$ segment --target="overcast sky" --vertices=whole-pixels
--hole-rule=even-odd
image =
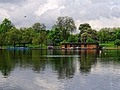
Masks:
[[[120,0],[0,0],[0,21],[1,23],[3,19],[6,18],[10,19],[17,27],[21,27],[30,26],[34,24],[35,22],[39,22],[44,23],[47,27],[49,30],[55,22],[58,16],[69,16],[73,18],[77,26],[82,23],[88,23],[93,27],[91,28],[98,29],[104,27],[116,27],[120,26]]]

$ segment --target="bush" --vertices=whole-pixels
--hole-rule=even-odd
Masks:
[[[89,38],[85,41],[88,43],[94,42],[95,41],[91,38]]]
[[[120,39],[116,39],[114,43],[115,45],[120,46]]]

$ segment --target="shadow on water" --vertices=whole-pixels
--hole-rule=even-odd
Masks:
[[[8,77],[14,69],[19,68],[21,68],[27,70],[27,69],[32,70],[36,73],[42,73],[47,69],[52,69],[52,71],[56,73],[58,77],[58,79],[73,78],[76,72],[77,63],[79,66],[79,70],[81,74],[92,72],[91,71],[92,66],[95,66],[97,62],[97,58],[100,58],[103,63],[109,62],[113,62],[116,63],[120,62],[120,51],[104,51],[100,52],[95,50],[88,50],[76,51],[56,50],[36,50],[18,51],[14,51],[0,50],[0,71],[4,77]],[[74,62],[79,61],[76,63]],[[112,58],[115,57],[115,59]]]
[[[120,50],[104,50],[99,54],[99,58],[100,58],[102,63],[107,63],[120,64]]]
[[[80,59],[80,69],[81,73],[89,73],[91,70],[92,65],[96,65],[97,61],[98,54],[99,54],[97,50],[82,50],[80,53],[81,58]]]

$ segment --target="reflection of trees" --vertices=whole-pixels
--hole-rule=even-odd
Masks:
[[[47,52],[46,50],[32,50],[32,59],[33,67],[32,67],[34,71],[38,72],[43,71],[44,71],[47,61],[45,56]]]
[[[71,58],[65,57],[59,57],[55,58],[56,57],[52,58],[51,63],[52,68],[56,71],[57,71],[58,75],[59,80],[60,79],[67,78],[65,77],[69,78],[73,77],[73,76],[75,72],[75,66],[73,64],[73,58],[69,57]]]
[[[16,67],[18,67],[26,69],[32,69],[37,72],[38,72],[45,69],[46,61],[46,57],[41,57],[44,55],[46,55],[46,51],[44,49],[43,51],[37,50],[21,51],[13,50],[9,51],[5,50],[0,50],[0,70],[4,76],[9,76],[10,72]]]
[[[95,50],[81,50],[80,55],[81,53],[80,64],[80,71],[84,73],[86,73],[90,72],[91,68],[91,65],[95,64],[97,62],[96,57],[97,59],[97,51]]]
[[[75,58],[71,57],[67,57],[67,55],[71,56],[70,55],[69,53],[71,52],[64,51],[66,52],[57,51],[55,50],[51,52],[54,52],[49,54],[53,55],[53,57],[49,57],[49,60],[51,64],[53,70],[57,71],[58,75],[58,78],[61,79],[68,78],[72,78],[75,72],[75,67],[73,63],[73,59]],[[54,57],[54,54],[58,56],[56,57]]]
[[[11,60],[10,56],[8,52],[5,51],[7,50],[0,50],[0,70],[4,77],[5,75],[5,77],[9,76],[10,72],[12,71],[15,66],[15,62]]]
[[[118,50],[102,50],[99,56],[100,59],[102,63],[111,63],[118,64],[119,63],[120,65],[120,51]]]

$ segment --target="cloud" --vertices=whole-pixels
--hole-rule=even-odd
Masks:
[[[54,0],[50,0],[45,4],[40,6],[36,12],[35,10],[35,14],[38,16],[40,16],[49,10],[56,9],[58,8],[57,2],[55,0],[53,1]]]
[[[26,0],[0,0],[0,3],[9,3],[13,4],[23,2]]]
[[[10,18],[10,17],[6,10],[2,9],[0,9],[0,20],[1,22],[3,18]]]
[[[38,22],[45,23],[45,24],[49,30],[53,25],[54,25],[57,19],[57,17],[62,16],[69,16],[73,18],[77,26],[81,23],[85,23],[83,22],[89,23],[94,22],[94,24],[92,24],[92,27],[96,27],[98,28],[106,26],[110,27],[113,26],[119,26],[118,24],[120,16],[120,10],[119,6],[120,4],[120,0],[0,0],[0,20],[1,22],[4,18],[8,18],[18,27],[30,26],[36,22]],[[105,23],[104,20],[110,21]],[[26,17],[26,18],[24,17],[25,15]],[[112,23],[113,21],[114,23],[114,24]],[[109,24],[110,23],[112,24]]]
[[[115,17],[116,18],[120,18],[120,8],[118,7],[113,7],[111,10],[111,16]]]

